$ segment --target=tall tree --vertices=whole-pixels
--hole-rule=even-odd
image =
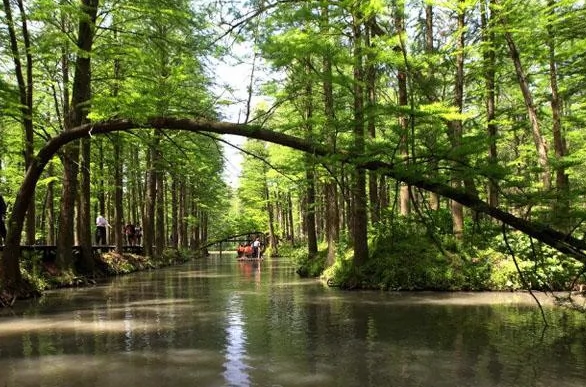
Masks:
[[[332,51],[335,46],[331,39],[326,39],[327,46],[323,54],[322,64],[323,80],[322,85],[323,91],[324,119],[324,130],[326,142],[332,149],[336,148],[337,143],[335,123],[335,112],[333,88]],[[327,257],[327,262],[330,266],[334,264],[336,255],[336,248],[339,238],[340,220],[338,206],[338,191],[335,176],[329,176],[326,181],[325,190],[326,202],[325,200],[326,212],[326,236],[328,248]],[[327,4],[323,4],[321,10],[322,10],[321,21],[321,30],[325,36],[329,37],[331,28],[330,25],[329,8]],[[335,165],[330,165],[330,173],[336,174]]]
[[[28,26],[27,14],[23,4],[22,0],[17,0],[16,2],[20,19],[23,47],[22,51],[19,46],[16,24],[13,17],[12,7],[9,0],[3,0],[4,10],[9,36],[10,46],[18,88],[21,117],[24,135],[24,148],[25,170],[33,163],[34,151],[33,110],[33,92],[34,88],[33,79],[33,60],[31,46],[31,41]],[[28,244],[35,244],[35,224],[36,220],[35,201],[33,200],[27,212],[27,224],[26,231]],[[22,57],[24,60],[24,67],[21,59]],[[33,191],[32,196],[36,195]]]
[[[566,231],[570,231],[569,218],[569,180],[564,163],[564,159],[567,155],[564,135],[562,130],[563,102],[559,90],[556,52],[557,38],[554,26],[556,18],[556,0],[548,0],[548,7],[549,9],[546,28],[547,32],[547,41],[549,57],[549,72],[551,95],[552,128],[554,149],[556,159],[555,164],[555,179],[556,197],[553,208],[554,215],[553,220],[559,228]]]
[[[99,2],[98,0],[82,0],[80,7],[80,17],[77,36],[77,55],[75,65],[70,111],[66,114],[65,131],[87,122],[91,93],[91,58],[94,39],[95,25]],[[78,187],[78,179],[80,146],[79,142],[68,145],[63,153],[64,172],[58,235],[57,264],[63,271],[71,270],[73,260],[72,251],[74,231],[74,219],[71,215],[75,213],[75,206]],[[86,243],[91,240],[91,229],[83,229],[78,231],[83,234],[82,241]],[[83,262],[89,262],[94,258],[84,255]]]
[[[511,26],[502,11],[498,11],[497,16],[504,29],[504,36],[509,49],[509,54],[514,66],[518,84],[524,99],[525,107],[530,124],[532,136],[537,153],[537,161],[542,170],[541,175],[541,181],[544,189],[548,191],[551,187],[551,180],[547,146],[546,141],[542,133],[541,126],[538,119],[537,112],[527,75],[523,66],[520,53],[514,38],[511,32]],[[500,2],[495,0],[495,5],[500,6]],[[493,8],[495,11],[498,7]]]
[[[401,56],[401,59],[406,58],[405,36],[405,4],[403,0],[396,0],[394,11],[394,21],[397,37],[396,45],[394,49],[397,54]],[[409,123],[405,110],[399,110],[398,123],[400,135],[399,146],[401,159],[405,164],[409,164]],[[404,109],[408,106],[407,81],[407,72],[406,65],[408,64],[403,61],[398,61],[398,63],[404,62],[399,67],[397,73],[398,101],[399,107]],[[401,215],[406,216],[410,214],[410,189],[406,184],[402,183],[400,189],[400,211]]]
[[[356,8],[352,10],[352,33],[353,55],[353,150],[356,154],[362,154],[365,150],[364,107],[364,32],[364,16],[360,7],[361,3],[360,1],[356,3]],[[367,219],[366,174],[364,170],[360,169],[356,169],[353,173],[352,194],[352,234],[354,253],[354,265],[358,267],[364,264],[368,258]]]
[[[463,109],[464,81],[464,58],[465,36],[465,9],[463,8],[464,0],[460,0],[457,9],[457,25],[456,70],[454,90],[454,105],[461,116]],[[464,229],[464,217],[462,204],[457,201],[452,201],[451,204],[454,236],[460,239],[463,237]],[[462,118],[449,122],[452,145],[457,153],[462,144],[463,128]],[[461,188],[463,182],[461,174],[456,171],[463,169],[458,160],[454,166],[455,175],[453,181],[453,185],[457,188]]]
[[[488,156],[489,164],[494,167],[498,164],[497,141],[496,106],[496,79],[495,81],[496,54],[494,26],[492,24],[492,0],[480,2],[481,12],[481,21],[483,45],[483,60],[486,94],[485,99],[487,127],[489,146]],[[495,178],[490,177],[488,183],[487,195],[489,204],[494,207],[498,206],[498,194],[499,188],[498,183]]]
[[[314,258],[318,252],[317,241],[316,218],[316,190],[314,164],[311,155],[307,154],[305,158],[306,194],[306,206],[305,221],[308,249],[308,254],[310,258]],[[304,119],[305,135],[307,139],[311,139],[315,137],[313,126],[313,81],[311,75],[311,71],[310,58],[306,58],[304,69],[305,86],[304,95]]]

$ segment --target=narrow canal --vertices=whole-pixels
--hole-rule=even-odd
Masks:
[[[545,311],[551,326],[544,328],[539,310],[528,295],[507,293],[404,293],[369,291],[349,292],[325,287],[316,280],[299,280],[292,265],[284,259],[261,262],[236,262],[233,256],[212,257],[173,268],[119,277],[96,287],[52,291],[39,300],[19,303],[13,310],[0,310],[0,386],[417,386],[586,386],[586,317],[546,305]]]

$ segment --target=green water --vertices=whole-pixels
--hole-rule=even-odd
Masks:
[[[187,265],[121,277],[95,287],[52,291],[39,300],[19,303],[14,310],[0,310],[0,386],[401,386],[586,386],[586,317],[553,307],[542,295],[549,327],[544,328],[540,312],[529,295],[508,293],[435,293],[349,292],[325,287],[319,281],[299,279],[286,259],[261,262],[236,262],[233,257],[211,257]]]

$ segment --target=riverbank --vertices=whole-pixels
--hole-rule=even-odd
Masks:
[[[44,291],[61,288],[78,287],[93,285],[110,277],[128,274],[141,271],[155,269],[184,263],[188,261],[203,256],[199,252],[188,250],[166,249],[160,257],[146,257],[138,254],[113,252],[99,253],[94,255],[95,270],[90,274],[80,274],[73,271],[60,271],[54,262],[42,262],[34,257],[23,262],[21,271],[27,291],[28,297],[17,297],[0,284],[0,308],[13,306],[18,299],[41,297]]]

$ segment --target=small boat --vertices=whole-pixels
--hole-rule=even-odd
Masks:
[[[237,260],[241,261],[244,260],[257,260],[262,259],[262,248],[258,257],[254,255],[253,248],[254,247],[250,244],[244,245],[240,244],[237,250]]]

